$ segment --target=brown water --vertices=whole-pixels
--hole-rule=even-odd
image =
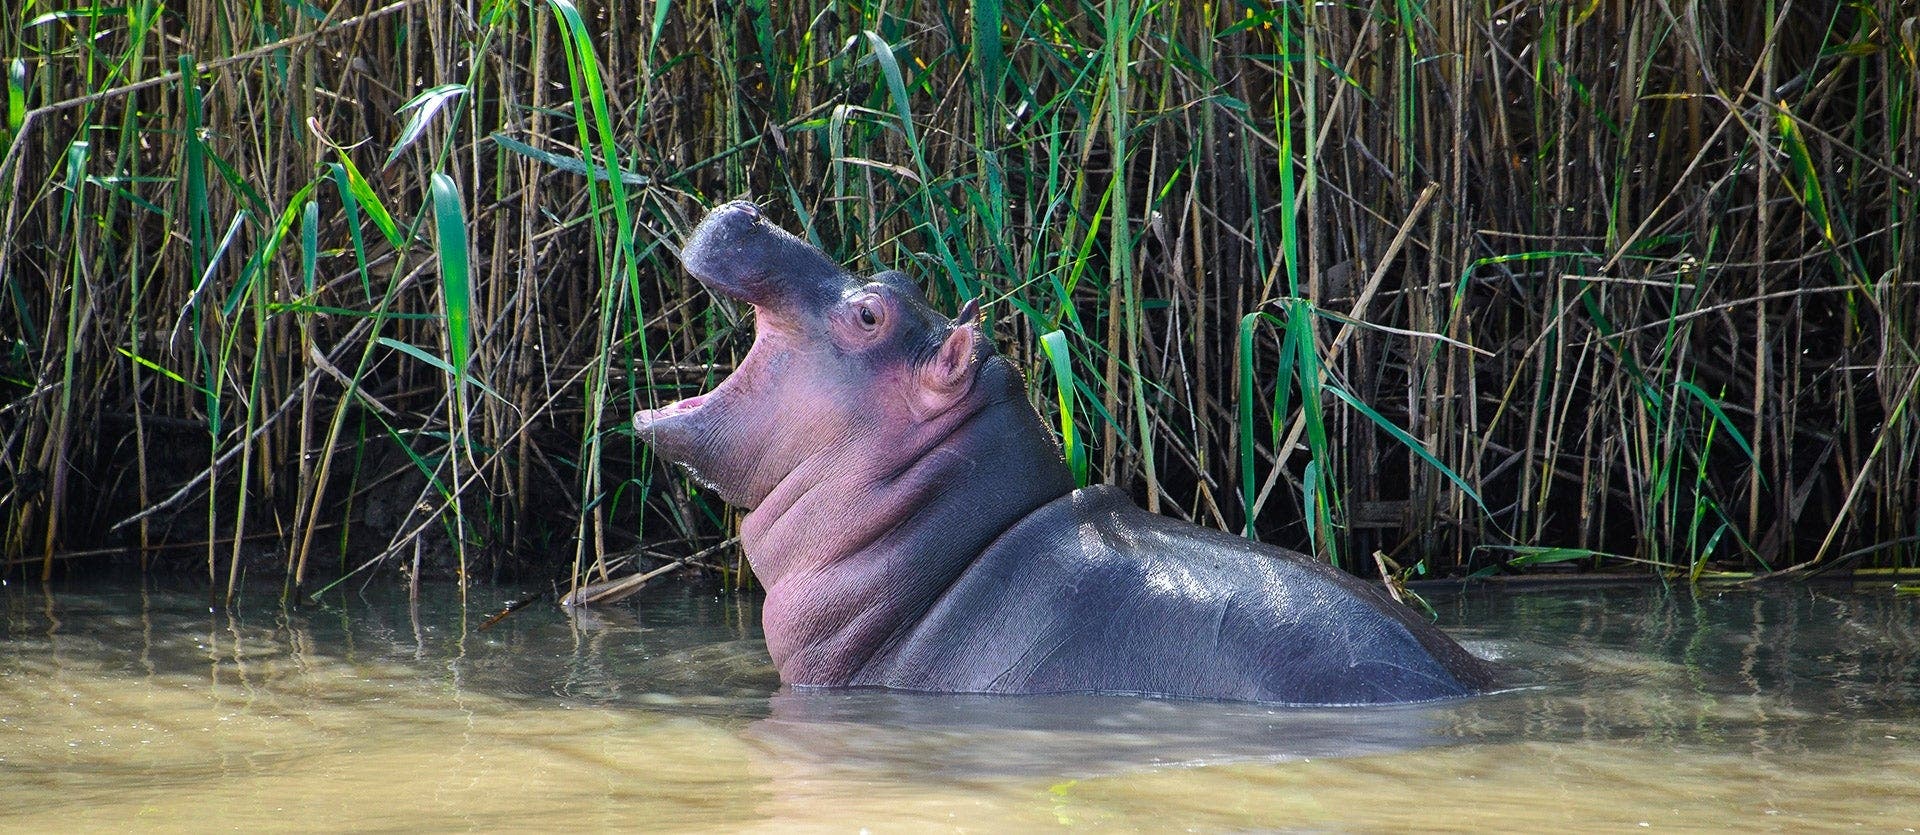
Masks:
[[[1394,709],[1312,710],[1138,699],[937,697],[869,692],[781,692],[763,651],[753,598],[701,589],[661,589],[586,622],[574,622],[543,602],[482,633],[478,625],[515,591],[477,591],[465,611],[444,591],[413,610],[400,597],[335,594],[320,605],[286,606],[260,590],[234,608],[210,607],[207,592],[130,584],[109,590],[0,586],[0,829],[25,832],[123,830],[450,830],[878,831],[1059,829],[1242,830],[1854,829],[1907,832],[1920,825],[1920,600],[1884,589],[1806,588],[1693,596],[1645,588],[1438,599],[1442,622],[1473,649],[1517,667],[1520,689],[1457,703]]]

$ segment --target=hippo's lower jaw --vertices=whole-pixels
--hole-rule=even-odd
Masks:
[[[695,452],[691,448],[703,433],[698,425],[702,420],[702,408],[714,395],[718,389],[672,402],[657,408],[638,410],[632,417],[632,425],[636,433],[660,454],[672,460],[685,462]]]
[[[637,435],[663,459],[683,465],[704,485],[728,503],[751,509],[764,495],[769,474],[763,471],[775,423],[783,416],[779,411],[742,408],[767,395],[767,377],[789,364],[784,347],[767,344],[764,330],[757,330],[754,341],[731,374],[708,391],[634,413],[630,422]],[[755,305],[757,320],[764,322],[780,314]]]
[[[727,486],[741,482],[742,456],[729,453],[741,446],[733,440],[721,403],[728,400],[724,382],[713,390],[672,402],[660,407],[637,411],[632,417],[632,425],[637,435],[661,457],[683,465],[698,482],[731,504],[750,507],[756,502],[754,497]]]
[[[660,408],[640,410],[633,415],[632,422],[636,431],[646,435],[658,422],[687,414],[697,410],[704,402],[708,395],[702,394],[670,403]]]

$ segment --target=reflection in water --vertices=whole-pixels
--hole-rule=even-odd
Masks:
[[[538,604],[483,632],[476,626],[515,592],[476,595],[468,612],[449,594],[410,608],[402,597],[342,595],[316,606],[283,606],[270,592],[235,608],[208,606],[208,593],[136,584],[111,592],[0,586],[0,827],[10,830],[239,827],[501,829],[566,827],[696,829],[1114,825],[1153,828],[1540,828],[1549,826],[1787,828],[1853,824],[1896,831],[1920,821],[1912,780],[1920,769],[1920,601],[1883,590],[1818,587],[1694,596],[1638,588],[1523,595],[1470,595],[1442,602],[1443,621],[1474,650],[1513,667],[1516,688],[1495,696],[1415,707],[1321,710],[1125,698],[939,696],[868,691],[780,691],[759,636],[753,598],[688,588],[661,589],[577,622]]]
[[[1023,697],[919,694],[886,691],[800,689],[774,695],[771,716],[750,726],[747,735],[779,758],[812,767],[867,769],[896,775],[953,776],[1023,775],[1083,779],[1154,768],[1203,766],[1237,762],[1277,762],[1401,752],[1446,741],[1438,726],[1447,709],[1433,706],[1318,709],[1211,702],[1098,696],[1041,696]]]

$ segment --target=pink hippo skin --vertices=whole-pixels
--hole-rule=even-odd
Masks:
[[[771,224],[751,203],[733,202],[712,210],[680,253],[689,271],[715,293],[755,307],[758,327],[750,352],[731,376],[711,392],[634,415],[634,426],[661,456],[684,465],[727,502],[746,509],[741,541],[767,596],[762,616],[767,645],[783,681],[794,686],[873,686],[919,691],[979,693],[1117,693],[1306,704],[1413,703],[1485,691],[1493,682],[1489,666],[1373,587],[1304,555],[1144,512],[1112,486],[1075,489],[1053,436],[1026,399],[1021,375],[980,336],[971,302],[952,321],[932,309],[916,285],[897,271],[856,278],[812,246]]]

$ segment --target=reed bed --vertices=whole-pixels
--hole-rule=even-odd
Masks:
[[[1123,484],[1151,509],[1310,550],[1359,574],[1394,578],[1629,565],[1683,579],[1847,565],[1913,566],[1920,550],[1920,295],[1913,217],[1920,208],[1920,19],[1902,2],[1264,2],[678,3],[462,2],[56,5],[30,0],[0,23],[7,96],[0,196],[0,509],[10,575],[92,571],[122,547],[145,567],[200,571],[228,587],[248,571],[284,574],[291,589],[345,576],[604,574],[616,553],[679,557],[722,541],[734,516],[635,442],[625,416],[716,383],[744,351],[751,323],[679,270],[674,246],[707,205],[746,195],[856,269],[906,268],[946,310],[979,296],[996,342],[1025,369],[1079,479]],[[721,554],[708,567],[734,576],[739,560]]]

